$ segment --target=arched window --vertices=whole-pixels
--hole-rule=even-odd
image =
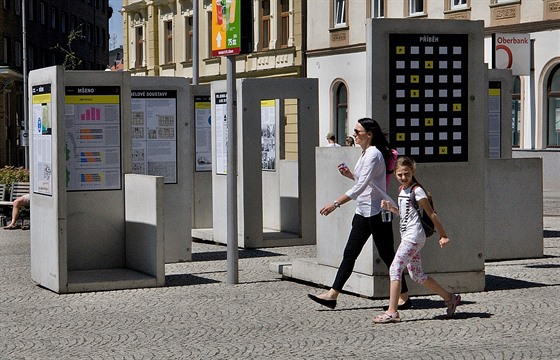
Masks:
[[[515,76],[513,84],[512,99],[512,146],[520,146],[520,139],[521,117],[521,81],[519,76]]]
[[[553,69],[549,78],[547,89],[548,111],[548,117],[547,121],[548,125],[547,145],[553,147],[560,146],[560,64]]]
[[[333,103],[334,105],[334,126],[336,134],[336,139],[338,144],[344,144],[344,140],[346,137],[347,108],[347,88],[345,84],[339,81],[334,87],[333,91],[334,99]]]

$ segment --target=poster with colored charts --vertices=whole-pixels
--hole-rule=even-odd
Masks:
[[[33,127],[32,131],[33,151],[33,192],[46,195],[52,195],[52,129],[51,125],[52,115],[52,107],[51,84],[45,84],[32,87],[32,119]]]
[[[411,156],[418,162],[468,162],[468,34],[389,34],[389,70],[390,82],[389,87],[390,141],[397,149],[399,154]]]
[[[65,87],[66,135],[66,182],[68,191],[108,190],[121,189],[121,173],[120,86],[82,86],[80,87]]]
[[[133,90],[131,95],[132,133],[132,172],[138,174],[144,174],[164,177],[164,183],[168,184],[177,183],[177,90]]]

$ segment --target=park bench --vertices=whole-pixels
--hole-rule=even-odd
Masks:
[[[29,194],[30,185],[29,182],[16,182],[12,183],[10,191],[9,200],[7,201],[3,199],[5,199],[6,187],[4,184],[0,184],[1,188],[0,189],[0,195],[2,195],[0,203],[1,206],[12,206],[14,201],[19,197],[26,194]]]
[[[5,207],[12,207],[15,200],[22,195],[29,194],[30,185],[29,182],[16,182],[11,184],[9,195],[9,199],[5,201],[7,190],[5,184],[0,184],[0,207],[2,207],[2,214],[4,214],[5,219],[11,217],[11,209],[7,210],[3,209]],[[20,218],[23,224],[23,220],[29,218],[29,209],[23,209],[20,213]]]

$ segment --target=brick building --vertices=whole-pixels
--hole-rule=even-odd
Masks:
[[[28,71],[44,67],[63,64],[65,59],[64,51],[57,49],[58,45],[68,50],[68,35],[75,29],[81,29],[83,37],[72,43],[72,50],[81,62],[75,69],[95,69],[104,70],[109,63],[108,56],[109,39],[108,24],[113,11],[106,0],[2,0],[0,11],[0,89],[0,167],[6,165],[24,166],[24,149],[20,146],[20,132],[23,128],[24,91],[23,86],[23,48],[22,13],[24,4],[26,13],[27,65]]]

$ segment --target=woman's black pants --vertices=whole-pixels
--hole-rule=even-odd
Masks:
[[[343,259],[339,268],[335,279],[332,288],[340,292],[353,271],[356,260],[363,248],[370,235],[372,235],[375,245],[381,258],[389,269],[395,255],[394,244],[394,240],[391,222],[382,222],[380,213],[371,217],[364,217],[355,213],[352,223],[352,228],[343,255]],[[406,281],[403,276],[402,281],[401,292],[404,293],[408,292]]]

